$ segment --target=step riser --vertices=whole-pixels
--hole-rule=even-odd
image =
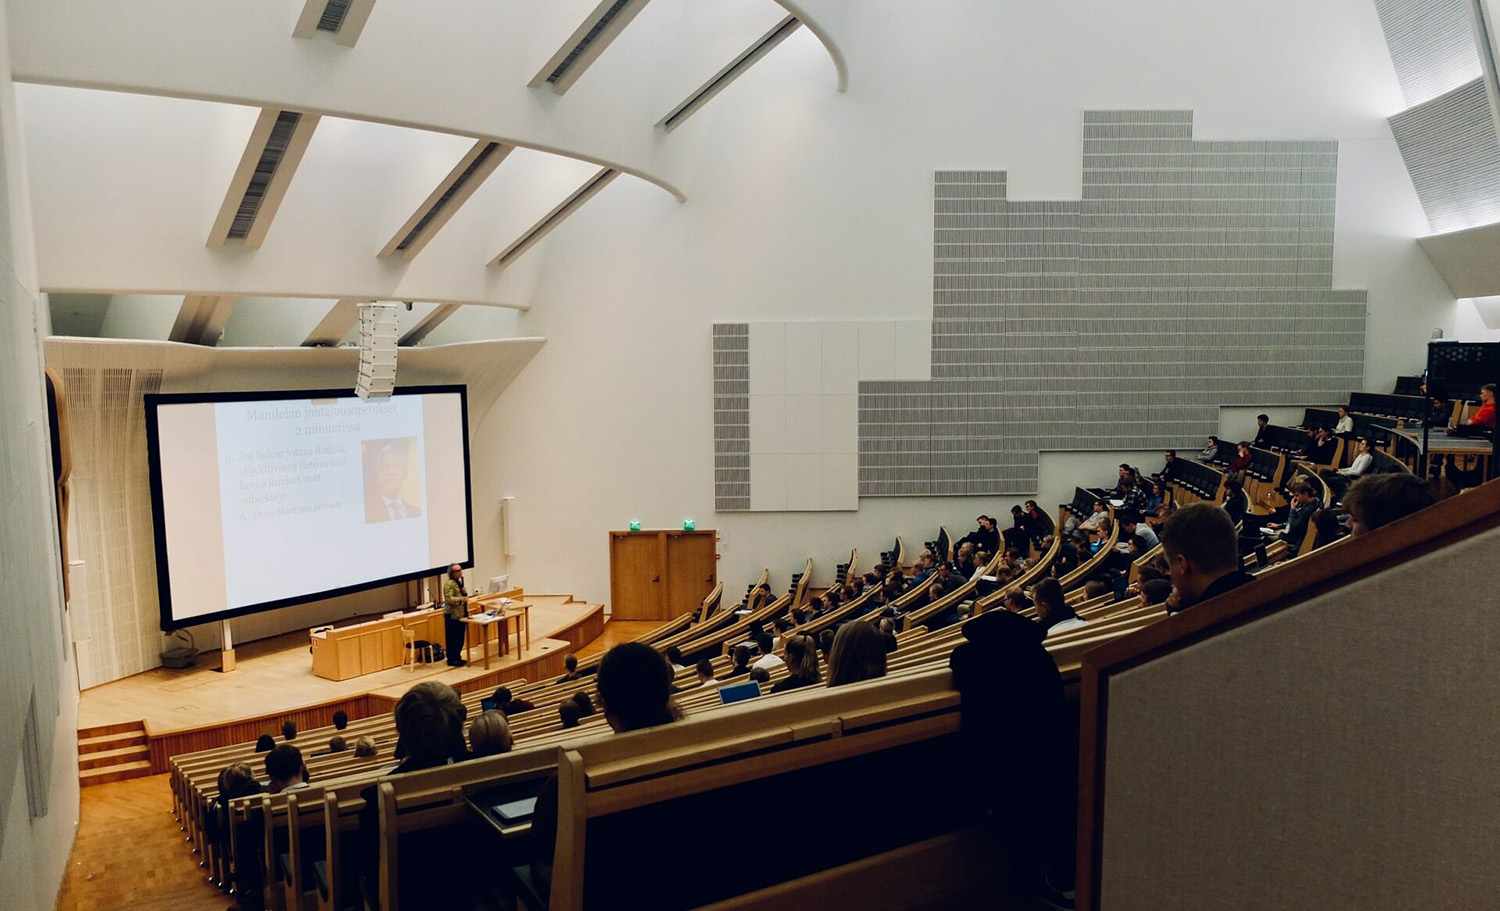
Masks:
[[[90,738],[91,742],[81,739],[78,746],[80,755],[101,752],[130,747],[147,745],[148,739],[144,733],[129,733],[131,734],[108,735],[98,738]]]
[[[149,748],[143,747],[128,753],[93,757],[80,756],[80,770],[102,769],[116,766],[126,763],[149,761],[150,757]]]
[[[148,762],[143,768],[123,768],[107,770],[92,770],[80,776],[80,783],[83,787],[129,780],[149,776],[151,773]]]
[[[78,736],[80,740],[112,734],[144,732],[143,722],[139,721],[131,721],[79,729]]]

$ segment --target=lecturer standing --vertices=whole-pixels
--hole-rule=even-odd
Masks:
[[[463,667],[466,663],[461,657],[466,635],[466,624],[462,621],[467,615],[468,602],[461,566],[456,563],[450,566],[442,587],[447,660],[448,665],[452,667]]]

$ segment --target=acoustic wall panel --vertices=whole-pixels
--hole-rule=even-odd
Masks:
[[[1469,8],[1470,0],[1374,0],[1403,94],[1409,106],[1419,105],[1481,76],[1481,65]]]
[[[750,510],[750,486],[751,470],[749,412],[750,404],[749,329],[747,323],[716,324],[713,329],[715,479],[715,505],[718,510]]]
[[[1388,120],[1422,205],[1434,232],[1449,232],[1500,221],[1500,143],[1483,81],[1477,78],[1445,94],[1392,117]]]
[[[1219,405],[1295,405],[1340,400],[1363,381],[1365,293],[1331,288],[1337,152],[1336,142],[1201,142],[1193,139],[1191,111],[1111,111],[1083,115],[1083,192],[1080,200],[1010,201],[1004,171],[939,171],[934,178],[934,292],[931,324],[858,323],[858,496],[1021,495],[1035,493],[1040,450],[1193,447],[1217,429]],[[760,358],[790,358],[790,345],[765,353],[753,343],[749,350],[752,375]],[[914,353],[928,355],[928,375],[915,375],[908,365]],[[778,339],[776,325],[753,324],[752,337]],[[821,508],[786,497],[783,509]]]

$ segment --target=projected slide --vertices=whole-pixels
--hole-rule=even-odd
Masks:
[[[302,394],[297,398],[152,396],[148,401],[163,629],[425,575],[455,562],[469,563],[471,553],[464,399],[461,387],[404,391],[385,400],[363,401],[351,395]]]

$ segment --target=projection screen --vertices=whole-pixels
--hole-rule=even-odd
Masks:
[[[452,563],[473,565],[466,386],[431,386],[400,389],[391,398],[362,401],[349,390],[202,394],[160,394],[145,396],[161,626],[166,630],[282,607],[436,574]]]

